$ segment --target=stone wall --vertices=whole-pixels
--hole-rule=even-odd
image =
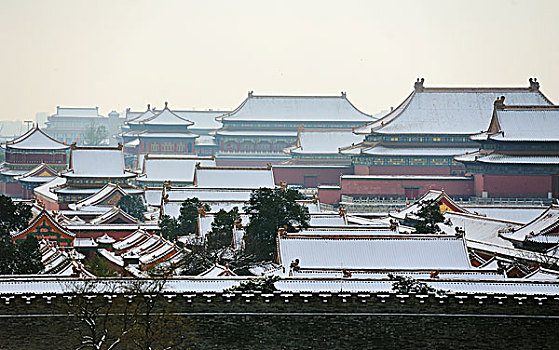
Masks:
[[[523,296],[451,295],[446,297],[389,294],[294,294],[278,293],[267,295],[254,294],[186,293],[153,296],[155,306],[152,312],[155,347],[172,346],[181,349],[321,349],[449,348],[492,349],[511,347],[547,349],[556,347],[559,336],[556,331],[559,321],[559,302],[553,298]],[[98,318],[99,325],[108,318],[111,331],[119,327],[126,305],[143,302],[146,296],[105,295],[73,297],[35,295],[35,298],[17,296],[2,297],[0,309],[0,326],[2,330],[0,349],[74,349],[79,343],[79,333],[84,324],[67,315],[79,309],[71,305],[110,305],[109,315]],[[132,338],[124,338],[119,348],[132,348]],[[145,320],[145,315],[137,315],[140,321]]]

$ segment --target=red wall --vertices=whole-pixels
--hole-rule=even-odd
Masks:
[[[552,192],[552,176],[508,175],[481,175],[476,177],[476,193],[478,188],[488,193],[488,197],[524,197],[547,198],[549,192]]]
[[[332,184],[339,185],[340,177],[342,175],[352,174],[353,170],[351,166],[345,166],[324,168],[308,166],[309,167],[277,167],[273,166],[272,169],[276,184],[278,184],[283,181],[293,185],[304,185],[304,175],[317,176],[317,184]]]
[[[12,183],[2,183],[2,194],[4,194],[10,197],[19,198],[24,198],[24,192],[25,188],[19,183],[15,182],[10,182]]]
[[[346,179],[342,178],[341,183],[341,194],[371,196],[379,195],[398,196],[405,196],[405,187],[419,187],[419,197],[431,189],[439,190],[443,190],[448,194],[452,196],[470,196],[474,195],[474,181],[473,180],[436,180],[438,179],[428,180],[400,179],[394,180],[381,179],[368,180]]]
[[[341,192],[340,189],[333,189],[327,188],[329,189],[320,188],[319,186],[318,191],[318,196],[321,203],[330,204],[335,204],[339,203],[340,199]]]

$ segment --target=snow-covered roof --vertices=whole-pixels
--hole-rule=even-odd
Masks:
[[[143,230],[137,230],[120,241],[114,243],[113,248],[118,251],[126,250],[146,240],[150,237],[150,234]]]
[[[543,141],[547,142],[552,141],[559,142],[559,106],[506,106],[496,107],[494,113],[489,130],[490,132],[489,139],[497,141]]]
[[[458,134],[471,135],[487,129],[490,123],[494,102],[499,96],[505,96],[509,105],[551,105],[552,103],[538,90],[526,88],[424,88],[422,83],[418,88],[407,97],[401,105],[382,118],[366,126],[354,129],[356,133],[368,134],[372,132],[384,134]]]
[[[485,154],[480,152],[476,152],[458,156],[453,159],[460,162],[476,162],[496,164],[533,164],[554,165],[559,164],[559,156],[555,155],[519,155],[495,153]]]
[[[95,118],[104,117],[100,115],[99,116],[98,107],[63,107],[57,106],[57,113],[51,117],[78,117]]]
[[[97,279],[85,281],[77,278],[50,278],[46,276],[24,276],[16,277],[11,276],[0,279],[0,295],[61,295],[66,294],[87,283],[92,293],[127,293],[136,281],[129,279]],[[559,294],[559,283],[552,281],[545,281],[518,279],[495,280],[494,278],[474,280],[470,278],[464,280],[448,279],[450,280],[418,279],[434,288],[447,291],[451,294],[486,295],[506,295],[555,296]],[[337,294],[360,293],[367,297],[367,293],[382,293],[389,296],[393,293],[392,286],[394,282],[386,278],[375,279],[339,278],[282,278],[274,284],[281,292],[296,293],[311,293],[309,297],[320,298],[319,292]],[[173,277],[166,280],[161,292],[168,293],[220,293],[249,279],[241,277],[221,277],[207,278],[197,277]],[[255,298],[265,298],[258,293]],[[429,298],[436,298],[433,294]],[[325,299],[331,296],[325,295]]]
[[[177,110],[175,109],[171,111],[176,115],[185,120],[191,121],[193,123],[189,129],[204,130],[212,131],[218,129],[223,125],[216,119],[229,111],[199,110]],[[150,109],[150,105],[145,112],[135,112],[127,111],[127,122],[131,124],[138,124],[144,121],[163,111],[160,109]]]
[[[155,116],[156,113],[151,109],[149,104],[148,103],[146,111],[142,112],[131,112],[127,109],[126,118],[126,122],[132,124],[137,124],[143,122],[143,121],[152,117]]]
[[[66,178],[61,177],[57,177],[52,180],[33,189],[35,194],[48,199],[55,202],[58,200],[58,196],[52,190],[58,187],[63,186],[66,182]]]
[[[559,271],[542,268],[540,267],[535,271],[523,277],[524,279],[535,280],[555,280],[559,279]]]
[[[149,154],[144,157],[142,172],[143,176],[139,177],[136,181],[145,182],[149,182],[153,181],[160,182],[164,181],[179,182],[194,182],[194,176],[196,163],[206,167],[215,167],[216,165],[214,158],[206,158],[191,156],[185,156],[175,155],[172,157],[153,155]]]
[[[194,124],[189,129],[201,129],[214,130],[218,129],[223,125],[216,119],[229,111],[214,111],[212,110],[206,111],[178,110],[174,110],[173,112],[183,118],[192,121]]]
[[[7,141],[5,145],[8,148],[19,149],[32,150],[65,150],[70,148],[70,146],[56,140],[52,138],[44,132],[37,125],[22,135],[10,141]]]
[[[193,122],[180,116],[173,112],[168,108],[167,102],[165,102],[165,108],[160,112],[151,117],[144,119],[141,123],[145,125],[183,125],[188,126],[193,125]]]
[[[72,149],[70,159],[70,170],[62,175],[69,177],[109,177],[113,178],[124,177],[132,177],[136,175],[125,172],[123,151],[121,147],[76,147]]]
[[[552,205],[544,212],[541,215],[522,227],[512,232],[501,233],[502,237],[508,239],[516,241],[532,240],[536,238],[541,238],[544,240],[537,240],[546,243],[559,243],[559,205]]]
[[[222,121],[270,121],[293,122],[346,122],[363,123],[370,122],[374,120],[371,116],[364,113],[355,108],[349,101],[344,93],[340,96],[257,96],[250,93],[248,97],[238,108],[222,117]]]
[[[451,199],[444,191],[436,190],[430,190],[427,192],[413,203],[398,211],[390,213],[390,216],[398,219],[402,220],[409,216],[417,213],[421,209],[422,205],[428,201],[433,201],[438,202],[442,213],[448,211],[463,212],[467,213],[467,211]]]
[[[274,176],[271,168],[238,168],[216,167],[202,167],[198,166],[195,171],[195,186],[203,188],[233,188],[238,189],[247,188],[255,189],[264,187],[271,188],[275,188]]]
[[[363,136],[354,134],[351,130],[301,130],[298,135],[297,145],[289,150],[291,153],[302,154],[338,154],[339,148],[363,141]]]
[[[310,214],[309,226],[346,226],[347,224],[345,217],[337,214]]]
[[[463,239],[451,237],[431,236],[417,236],[385,237],[381,235],[377,237],[355,239],[333,238],[299,238],[279,237],[279,252],[282,265],[287,269],[292,261],[299,258],[299,266],[306,268],[318,268],[377,269],[470,269],[470,262]]]
[[[48,182],[54,179],[59,173],[46,164],[42,163],[32,169],[20,175],[15,178],[17,181],[37,183],[43,183]]]
[[[465,206],[463,207],[472,213],[490,218],[499,220],[510,221],[525,224],[531,221],[542,214],[543,212],[547,210],[547,207],[533,207],[511,206]]]
[[[499,232],[504,232],[512,230],[521,226],[521,224],[514,222],[489,218],[471,214],[451,212],[444,212],[445,219],[450,219],[450,225],[440,224],[442,231],[448,234],[454,234],[456,228],[462,228],[465,232],[466,245],[468,245],[470,241],[485,244],[489,246],[495,246],[510,249],[514,248],[511,242],[506,240],[499,236]],[[490,247],[486,249],[491,251]]]
[[[118,185],[112,183],[108,183],[100,189],[95,190],[95,193],[73,204],[70,204],[70,209],[76,210],[80,210],[82,207],[95,206],[102,202],[102,201],[116,193],[117,193],[121,196],[127,195],[127,192]],[[106,206],[112,206],[117,203],[112,203]]]
[[[224,266],[216,263],[216,264],[207,270],[198,275],[198,276],[205,277],[213,277],[232,276],[237,276],[234,272],[230,270],[228,266]]]

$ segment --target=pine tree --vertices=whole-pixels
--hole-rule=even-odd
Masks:
[[[445,221],[444,215],[441,213],[440,209],[439,202],[435,200],[428,200],[423,202],[420,209],[416,214],[420,219],[415,227],[417,233],[422,234],[435,234],[443,232],[437,223],[449,223],[449,220]]]
[[[44,266],[42,262],[42,258],[41,254],[39,250],[39,244],[38,240],[34,237],[28,237],[21,242],[18,246],[17,251],[17,261],[16,263],[17,267],[16,272],[19,274],[36,274],[43,270]]]
[[[250,222],[246,228],[245,251],[247,255],[252,255],[256,261],[271,260],[274,258],[276,251],[276,238],[279,228],[286,227],[288,232],[295,232],[298,227],[308,227],[309,216],[308,209],[304,206],[297,203],[296,200],[300,199],[300,195],[297,191],[290,189],[276,188],[278,189],[261,188],[252,192],[248,205],[244,208],[250,219]]]
[[[139,220],[143,221],[144,217],[143,216],[144,212],[147,210],[145,205],[140,196],[130,195],[126,195],[122,197],[117,203],[117,207],[120,207],[124,211]]]
[[[201,210],[205,211],[209,211],[210,207],[206,204],[200,202],[198,198],[194,197],[186,200],[182,203],[180,210],[180,214],[178,220],[180,235],[184,235],[197,232],[198,219],[199,211]]]

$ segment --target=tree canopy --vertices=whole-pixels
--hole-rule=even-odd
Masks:
[[[126,195],[121,197],[119,201],[117,202],[117,206],[127,213],[139,220],[143,221],[144,217],[143,218],[143,213],[147,210],[145,205],[140,196],[134,195]]]
[[[11,235],[14,232],[18,232],[24,230],[28,225],[32,215],[30,206],[22,203],[14,203],[11,198],[0,194],[0,274],[32,274],[37,273],[43,269],[43,265],[37,239],[33,237],[29,237],[21,241],[17,244],[13,242]]]
[[[286,227],[288,232],[294,232],[299,228],[307,228],[310,217],[306,207],[296,202],[300,198],[300,194],[296,190],[279,188],[273,189],[265,188],[261,188],[252,192],[249,202],[244,209],[249,216],[250,222],[246,228],[245,245],[245,254],[253,256],[255,260],[272,260],[276,252],[276,237],[279,228]]]
[[[108,136],[108,132],[105,126],[101,125],[96,125],[94,122],[85,128],[84,133],[84,143],[89,146],[96,146],[106,144]]]
[[[424,234],[435,234],[443,232],[437,223],[444,223],[449,222],[449,220],[445,221],[444,215],[441,212],[439,202],[436,200],[428,200],[423,202],[420,209],[416,214],[420,219],[415,226],[417,233]]]
[[[186,200],[182,203],[178,220],[165,214],[161,219],[160,226],[162,235],[168,239],[173,240],[178,236],[185,235],[197,232],[198,218],[199,211],[209,211],[210,209],[209,205],[200,202],[198,198],[194,197]]]

